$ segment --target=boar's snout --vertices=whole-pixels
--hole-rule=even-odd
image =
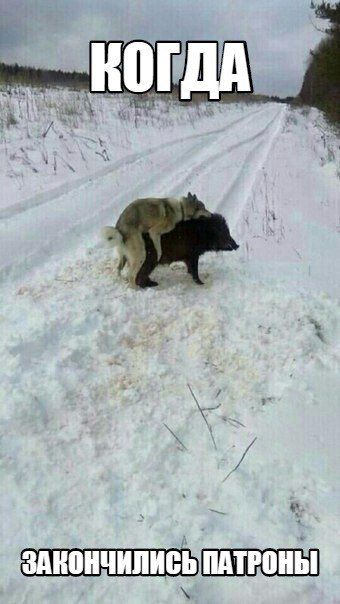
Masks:
[[[226,251],[231,251],[236,250],[240,247],[239,246],[231,237],[228,237],[227,241],[225,241],[225,242],[222,249]]]

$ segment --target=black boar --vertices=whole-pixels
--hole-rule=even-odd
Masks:
[[[208,218],[204,217],[180,222],[173,230],[161,236],[162,255],[159,262],[161,264],[168,264],[178,261],[183,261],[187,266],[188,272],[196,283],[203,284],[198,275],[198,261],[200,256],[205,253],[211,251],[228,251],[237,250],[239,246],[230,235],[229,229],[224,217],[218,214],[213,214]],[[136,278],[136,284],[142,287],[150,287],[158,284],[150,279],[150,274],[158,264],[156,252],[155,248],[148,234],[143,234],[146,248],[146,258]]]

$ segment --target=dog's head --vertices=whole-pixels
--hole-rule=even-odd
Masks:
[[[240,247],[231,236],[227,223],[224,217],[219,214],[211,214],[211,217],[208,219],[204,219],[206,226],[206,232],[209,233],[209,237],[211,249],[211,251],[231,251],[236,250]]]
[[[204,203],[198,199],[196,195],[192,195],[189,191],[188,196],[183,198],[183,203],[184,215],[186,219],[204,217],[210,217],[211,213],[205,207]]]

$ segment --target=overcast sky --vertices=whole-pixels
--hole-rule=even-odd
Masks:
[[[310,0],[52,0],[0,0],[0,61],[67,70],[88,70],[88,40],[124,40],[143,39],[152,43],[156,40],[237,40],[247,40],[255,92],[282,95],[295,95],[299,90],[310,50],[317,44],[321,37],[310,22],[311,17],[316,20],[310,8]],[[176,63],[175,74],[180,75],[181,64]]]

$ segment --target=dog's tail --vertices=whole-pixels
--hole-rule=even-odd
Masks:
[[[107,226],[102,229],[102,237],[107,243],[109,247],[115,248],[121,261],[128,256],[127,249],[124,242],[123,236],[117,228],[111,226]]]
[[[107,243],[110,247],[114,247],[118,255],[119,262],[118,267],[118,272],[121,273],[128,259],[128,251],[125,245],[123,237],[119,230],[117,228],[110,226],[106,226],[101,230],[102,237]]]
[[[121,234],[118,230],[117,228],[110,226],[105,226],[102,230],[102,238],[107,242],[110,247],[117,247],[121,249],[125,248],[123,238]]]

